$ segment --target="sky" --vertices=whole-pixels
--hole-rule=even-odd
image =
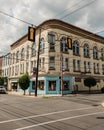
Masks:
[[[63,21],[67,22],[81,28],[97,34],[103,36],[104,36],[104,0],[0,0],[0,47],[0,56],[7,54],[9,51],[10,53],[10,45],[26,34],[27,34],[28,30],[28,26],[30,26],[28,23],[38,26],[40,23],[45,21],[46,20],[56,18],[54,19],[59,19]],[[21,20],[14,19],[17,18]],[[22,20],[26,22],[19,21]]]

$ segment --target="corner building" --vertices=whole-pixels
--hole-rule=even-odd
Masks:
[[[39,70],[38,85],[38,89],[37,94],[58,94],[62,93],[65,94],[72,93],[76,88],[78,92],[79,91],[83,91],[88,90],[88,88],[84,86],[83,82],[86,77],[93,76],[97,81],[97,85],[91,89],[96,90],[100,90],[102,86],[103,88],[104,82],[104,61],[100,60],[100,57],[104,56],[104,38],[90,32],[77,27],[65,22],[55,19],[50,19],[40,24],[36,29],[35,43],[28,41],[28,36],[27,34],[21,38],[11,45],[11,52],[9,53],[10,59],[8,67],[7,66],[3,66],[3,71],[4,73],[5,71],[5,67],[8,71],[7,75],[3,74],[3,76],[8,76],[8,89],[10,90],[14,88],[14,87],[18,90],[16,91],[21,91],[19,86],[17,82],[19,77],[24,73],[27,71],[29,73],[30,79],[31,80],[29,89],[26,91],[30,92],[34,92],[35,89],[36,77],[33,73],[33,68],[37,66],[37,56],[38,52],[37,52],[39,44],[39,30],[41,29],[39,59]],[[67,44],[67,38],[71,38],[72,40],[72,49],[70,50],[68,49]],[[5,59],[5,55],[4,58],[2,59]],[[2,61],[5,62],[5,60]]]

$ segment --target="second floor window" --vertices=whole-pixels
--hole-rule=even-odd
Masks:
[[[80,69],[80,60],[73,59],[73,71],[78,71],[79,73]]]
[[[49,68],[53,68],[54,70],[55,66],[55,57],[51,56],[53,57],[50,57],[49,62]]]
[[[90,72],[90,62],[86,61],[84,61],[84,72]]]
[[[65,58],[65,70],[68,70],[69,69],[68,65],[69,66],[68,58]]]

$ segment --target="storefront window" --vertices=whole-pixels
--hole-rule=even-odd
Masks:
[[[44,90],[44,81],[39,81],[38,84],[38,89],[40,90]]]
[[[32,89],[35,89],[35,81],[33,81],[32,84]]]
[[[69,81],[63,81],[63,90],[69,90]]]
[[[51,91],[56,91],[56,81],[49,81],[49,83],[48,87],[49,85],[48,90]]]

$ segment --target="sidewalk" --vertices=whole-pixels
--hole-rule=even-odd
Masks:
[[[31,93],[29,96],[29,93],[26,93],[25,96],[23,92],[9,91],[11,92],[7,92],[9,93],[7,94],[20,96],[29,97],[36,97],[35,94],[36,93]],[[61,94],[52,94],[44,95],[46,94],[40,95],[38,93],[37,97],[45,97],[43,98],[47,97],[45,98],[52,97],[61,97]]]

